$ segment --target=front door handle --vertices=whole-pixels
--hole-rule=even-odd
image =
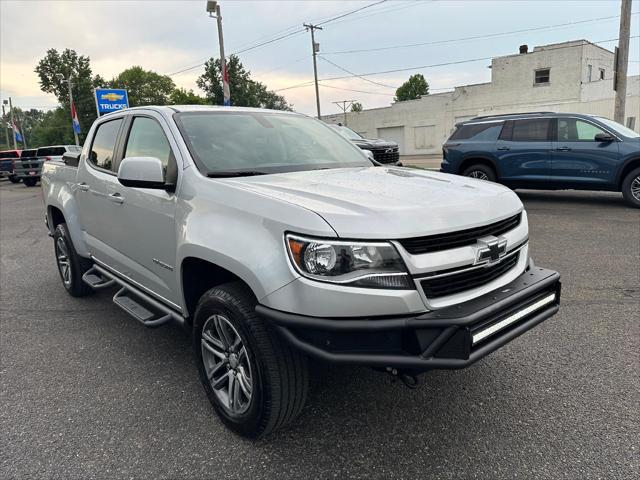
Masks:
[[[90,187],[89,185],[83,182],[76,185],[77,189],[81,191],[89,191]]]
[[[122,197],[120,193],[116,192],[108,195],[109,199],[113,202],[118,204],[122,204],[124,202],[124,198]]]
[[[497,147],[497,150],[504,151],[509,151],[510,149],[510,147],[506,146],[501,146]]]
[[[564,146],[562,147],[560,147],[556,148],[556,151],[570,151],[571,149],[570,147]]]

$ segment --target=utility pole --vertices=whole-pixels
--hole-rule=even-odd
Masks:
[[[356,100],[344,100],[340,101],[337,101],[331,102],[337,105],[343,112],[344,116],[344,125],[347,126],[347,109],[351,107]]]
[[[319,91],[317,71],[317,61],[316,57],[319,50],[319,44],[315,42],[314,32],[317,28],[317,30],[322,30],[322,27],[316,26],[312,24],[303,24],[306,29],[311,32],[312,52],[313,57],[314,77],[316,98],[317,110],[317,117],[320,118],[321,116],[320,106]]]
[[[5,105],[9,103],[8,102],[7,100],[3,100],[2,103],[2,116],[3,128],[5,133],[6,143],[7,148],[9,148],[10,144],[9,143],[9,136],[8,129],[7,127],[8,123],[6,120]]]
[[[10,114],[12,133],[14,149],[16,150],[18,149],[17,144],[16,136],[14,128],[15,124],[14,119],[14,114],[12,106],[12,101],[10,96],[9,99],[9,104]]]
[[[618,44],[615,66],[616,70],[614,76],[614,89],[616,93],[614,107],[614,121],[624,124],[625,114],[625,105],[627,86],[627,73],[630,35],[631,9],[632,0],[621,0],[621,7],[620,24]]]
[[[222,19],[220,5],[215,1],[207,0],[207,11],[210,17],[217,19],[217,25],[220,54],[220,60],[223,85],[223,102],[224,106],[231,106],[229,79],[227,67],[224,50],[224,45],[222,25]]]

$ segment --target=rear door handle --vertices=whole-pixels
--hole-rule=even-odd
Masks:
[[[570,151],[571,149],[570,147],[564,146],[562,147],[556,148],[556,151]]]
[[[498,149],[496,150],[506,151],[510,150],[510,147],[505,146],[501,146],[496,148]]]
[[[109,199],[113,202],[118,204],[122,204],[124,202],[124,198],[117,192],[116,192],[108,195]]]
[[[90,187],[89,185],[83,182],[76,185],[78,190],[83,191],[89,191]]]

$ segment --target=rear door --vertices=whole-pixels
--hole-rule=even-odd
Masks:
[[[612,135],[599,126],[587,120],[571,117],[561,117],[557,119],[556,136],[552,157],[552,181],[557,188],[574,188],[593,189],[604,188],[614,184],[616,169],[619,163],[619,144],[615,137],[613,141],[607,142],[601,142],[594,140],[597,134]]]
[[[507,121],[496,144],[496,155],[501,178],[501,182],[514,186],[534,188],[548,188],[551,175],[551,165],[552,133],[553,119],[549,118],[539,117]]]

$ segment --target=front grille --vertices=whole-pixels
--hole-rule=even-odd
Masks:
[[[385,164],[391,163],[395,163],[399,161],[399,154],[398,147],[394,147],[394,148],[374,149],[371,150],[374,156],[374,158],[377,162]]]
[[[462,247],[475,244],[479,238],[486,236],[499,236],[513,229],[519,225],[521,221],[521,213],[504,220],[480,227],[453,232],[429,236],[398,240],[401,245],[411,254],[421,254],[438,251]]]
[[[431,279],[427,278],[420,282],[422,288],[427,298],[435,298],[450,295],[482,286],[503,275],[516,266],[520,254],[516,253],[508,257],[498,264],[493,265],[459,273]]]

